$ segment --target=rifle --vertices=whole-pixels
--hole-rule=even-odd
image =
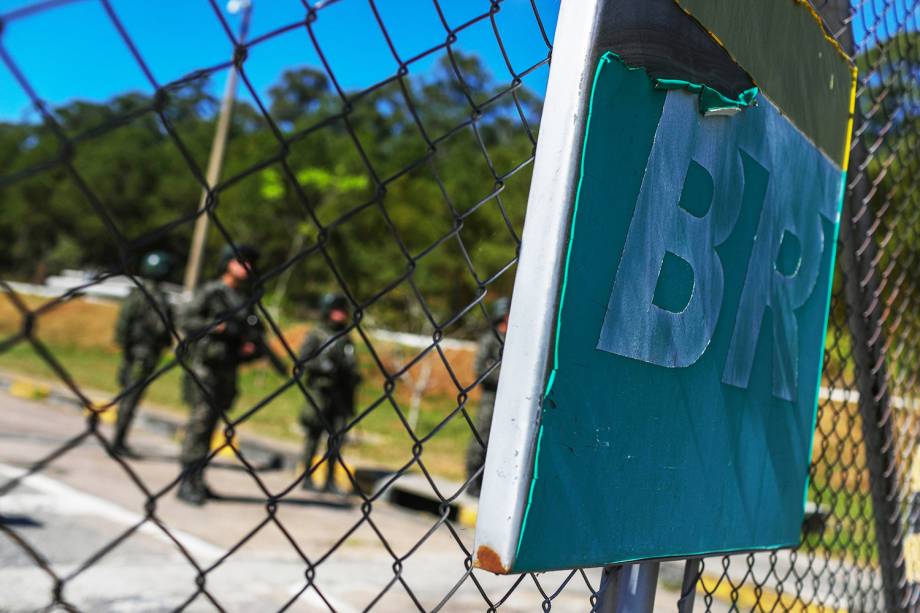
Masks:
[[[279,375],[288,376],[288,369],[282,360],[267,344],[264,337],[264,325],[256,313],[250,312],[241,321],[235,316],[227,319],[224,334],[240,339],[240,347],[249,341],[255,346],[256,350],[251,356],[244,357],[241,361],[246,362],[252,361],[261,357],[266,357]],[[230,305],[226,301],[225,297],[221,293],[221,300],[225,308],[230,309]]]
[[[245,324],[241,333],[243,343],[250,342],[254,344],[256,348],[255,353],[246,360],[248,361],[256,359],[260,357],[266,357],[275,370],[282,376],[286,376],[289,374],[286,365],[276,353],[271,348],[265,340],[264,330],[264,326],[258,316],[254,314],[249,314],[245,319]]]

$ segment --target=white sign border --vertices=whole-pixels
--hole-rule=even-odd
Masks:
[[[509,324],[503,351],[502,372],[498,387],[478,511],[474,547],[474,565],[496,573],[511,573],[517,550],[523,515],[529,495],[543,397],[553,344],[560,280],[577,184],[586,119],[604,0],[569,0],[561,3],[552,52],[547,91],[545,98],[510,313]]]

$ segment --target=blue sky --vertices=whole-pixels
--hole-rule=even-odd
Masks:
[[[74,99],[101,101],[128,91],[154,91],[115,29],[99,0],[75,0],[7,22],[2,34],[2,44],[42,99],[55,106]],[[111,0],[111,4],[159,84],[168,83],[190,72],[229,60],[232,46],[207,0]],[[314,26],[318,41],[336,76],[345,89],[361,89],[395,74],[397,66],[366,0],[346,0],[321,10]],[[400,57],[407,59],[444,41],[446,35],[431,0],[375,0]],[[304,65],[322,67],[304,26],[254,45],[244,67],[261,97],[278,79],[283,70]],[[530,0],[506,0],[495,19],[515,70],[520,71],[546,57],[546,47],[533,16]],[[305,13],[301,0],[254,0],[250,39],[304,19]],[[456,48],[479,54],[494,75],[502,81],[511,80],[488,19],[460,32]],[[37,119],[28,99],[5,66],[0,63],[0,120]],[[449,24],[454,28],[489,10],[490,0],[440,0]],[[537,0],[549,37],[553,34],[560,0]],[[39,3],[34,0],[0,0],[0,15]],[[548,71],[544,68],[524,82],[542,95]],[[412,65],[409,72],[423,75],[437,58],[437,54]],[[227,73],[223,70],[212,79],[213,90],[220,91]],[[239,18],[224,11],[235,32]],[[248,98],[241,88],[241,99]],[[217,4],[224,10],[225,0]]]
[[[101,0],[66,0],[53,7],[6,23],[0,41],[42,98],[54,106],[75,99],[102,101],[126,91],[152,92],[152,88],[106,15]],[[231,45],[207,0],[109,0],[159,84],[168,83],[192,71],[226,61],[231,56]],[[361,89],[394,74],[397,67],[366,0],[345,0],[321,10],[314,30],[337,78],[346,89]],[[445,40],[432,0],[375,0],[399,54],[406,59]],[[285,69],[304,65],[320,67],[320,61],[304,28],[300,27],[252,47],[245,69],[262,97]],[[546,55],[546,49],[528,0],[505,0],[496,20],[515,70],[521,71]],[[918,17],[905,0],[871,0],[861,4],[861,13],[854,21],[854,33],[860,41],[869,27],[871,36],[885,39],[897,32],[897,24],[907,22],[909,29],[916,30]],[[303,19],[305,14],[301,0],[255,0],[250,39]],[[456,47],[480,55],[498,80],[510,79],[488,19],[461,32]],[[0,120],[38,119],[27,98],[5,66],[0,63]],[[488,10],[490,0],[439,0],[448,21],[453,28]],[[560,0],[536,0],[548,34],[552,39]],[[38,0],[0,0],[0,16],[20,8],[42,3]],[[547,71],[544,67],[524,82],[541,96],[545,88]],[[413,74],[424,74],[438,56],[432,56],[410,67]],[[227,71],[222,71],[211,80],[215,94],[221,90]],[[235,31],[239,18],[224,12]],[[241,88],[241,99],[249,97]],[[217,1],[223,10],[226,0]]]
[[[902,29],[916,31],[920,22],[920,7],[910,0],[870,0],[858,3],[858,11],[853,21],[853,31],[858,46],[862,46],[864,40],[868,37],[869,41],[885,40],[894,36]]]

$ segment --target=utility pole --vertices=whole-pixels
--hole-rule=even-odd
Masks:
[[[197,210],[198,214],[195,225],[184,277],[184,291],[190,294],[197,286],[201,272],[203,253],[206,242],[209,218],[206,210],[211,189],[218,183],[222,167],[238,79],[238,70],[234,63],[230,70],[221,103],[217,125],[210,153],[206,176],[207,184],[203,190]],[[247,35],[252,9],[251,0],[229,0],[227,9],[232,13],[243,10],[238,39],[239,44],[243,44]]]

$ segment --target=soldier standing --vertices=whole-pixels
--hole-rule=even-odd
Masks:
[[[220,263],[221,277],[202,286],[183,311],[180,322],[185,336],[190,340],[186,364],[194,378],[187,371],[183,383],[183,395],[191,410],[180,455],[183,477],[177,494],[180,499],[191,504],[202,505],[211,494],[204,481],[204,470],[213,435],[222,415],[230,409],[237,393],[237,372],[240,364],[266,356],[270,358],[274,367],[284,374],[284,366],[265,344],[263,326],[255,313],[250,294],[252,269],[258,257],[257,248],[241,244],[235,252],[228,245],[222,252]]]
[[[140,266],[144,291],[139,288],[134,288],[121,308],[116,326],[116,342],[122,349],[122,359],[118,377],[123,392],[118,407],[114,438],[112,442],[112,452],[128,457],[136,457],[136,453],[127,445],[127,437],[139,403],[148,384],[148,380],[155,370],[163,350],[170,345],[173,312],[161,283],[172,271],[171,257],[163,251],[155,251],[145,255]]]
[[[330,492],[338,492],[334,479],[334,470],[341,447],[342,430],[355,411],[355,391],[360,381],[354,345],[346,329],[350,318],[349,307],[346,297],[336,294],[326,294],[320,300],[321,320],[310,332],[300,349],[300,359],[306,361],[304,365],[305,378],[315,404],[306,404],[301,413],[301,422],[305,430],[305,466],[309,469],[327,425],[331,429],[327,441],[326,477],[323,490]],[[311,474],[307,473],[302,484],[304,489],[312,489]]]
[[[481,490],[482,476],[479,472],[485,461],[500,370],[500,366],[496,366],[486,375],[490,368],[500,362],[503,348],[505,335],[507,331],[510,300],[506,298],[500,298],[494,302],[490,315],[490,329],[479,338],[475,367],[477,378],[485,376],[480,382],[481,394],[476,420],[476,428],[482,440],[482,445],[475,436],[468,445],[466,462],[467,478],[472,479],[467,489],[469,494],[478,497]]]

